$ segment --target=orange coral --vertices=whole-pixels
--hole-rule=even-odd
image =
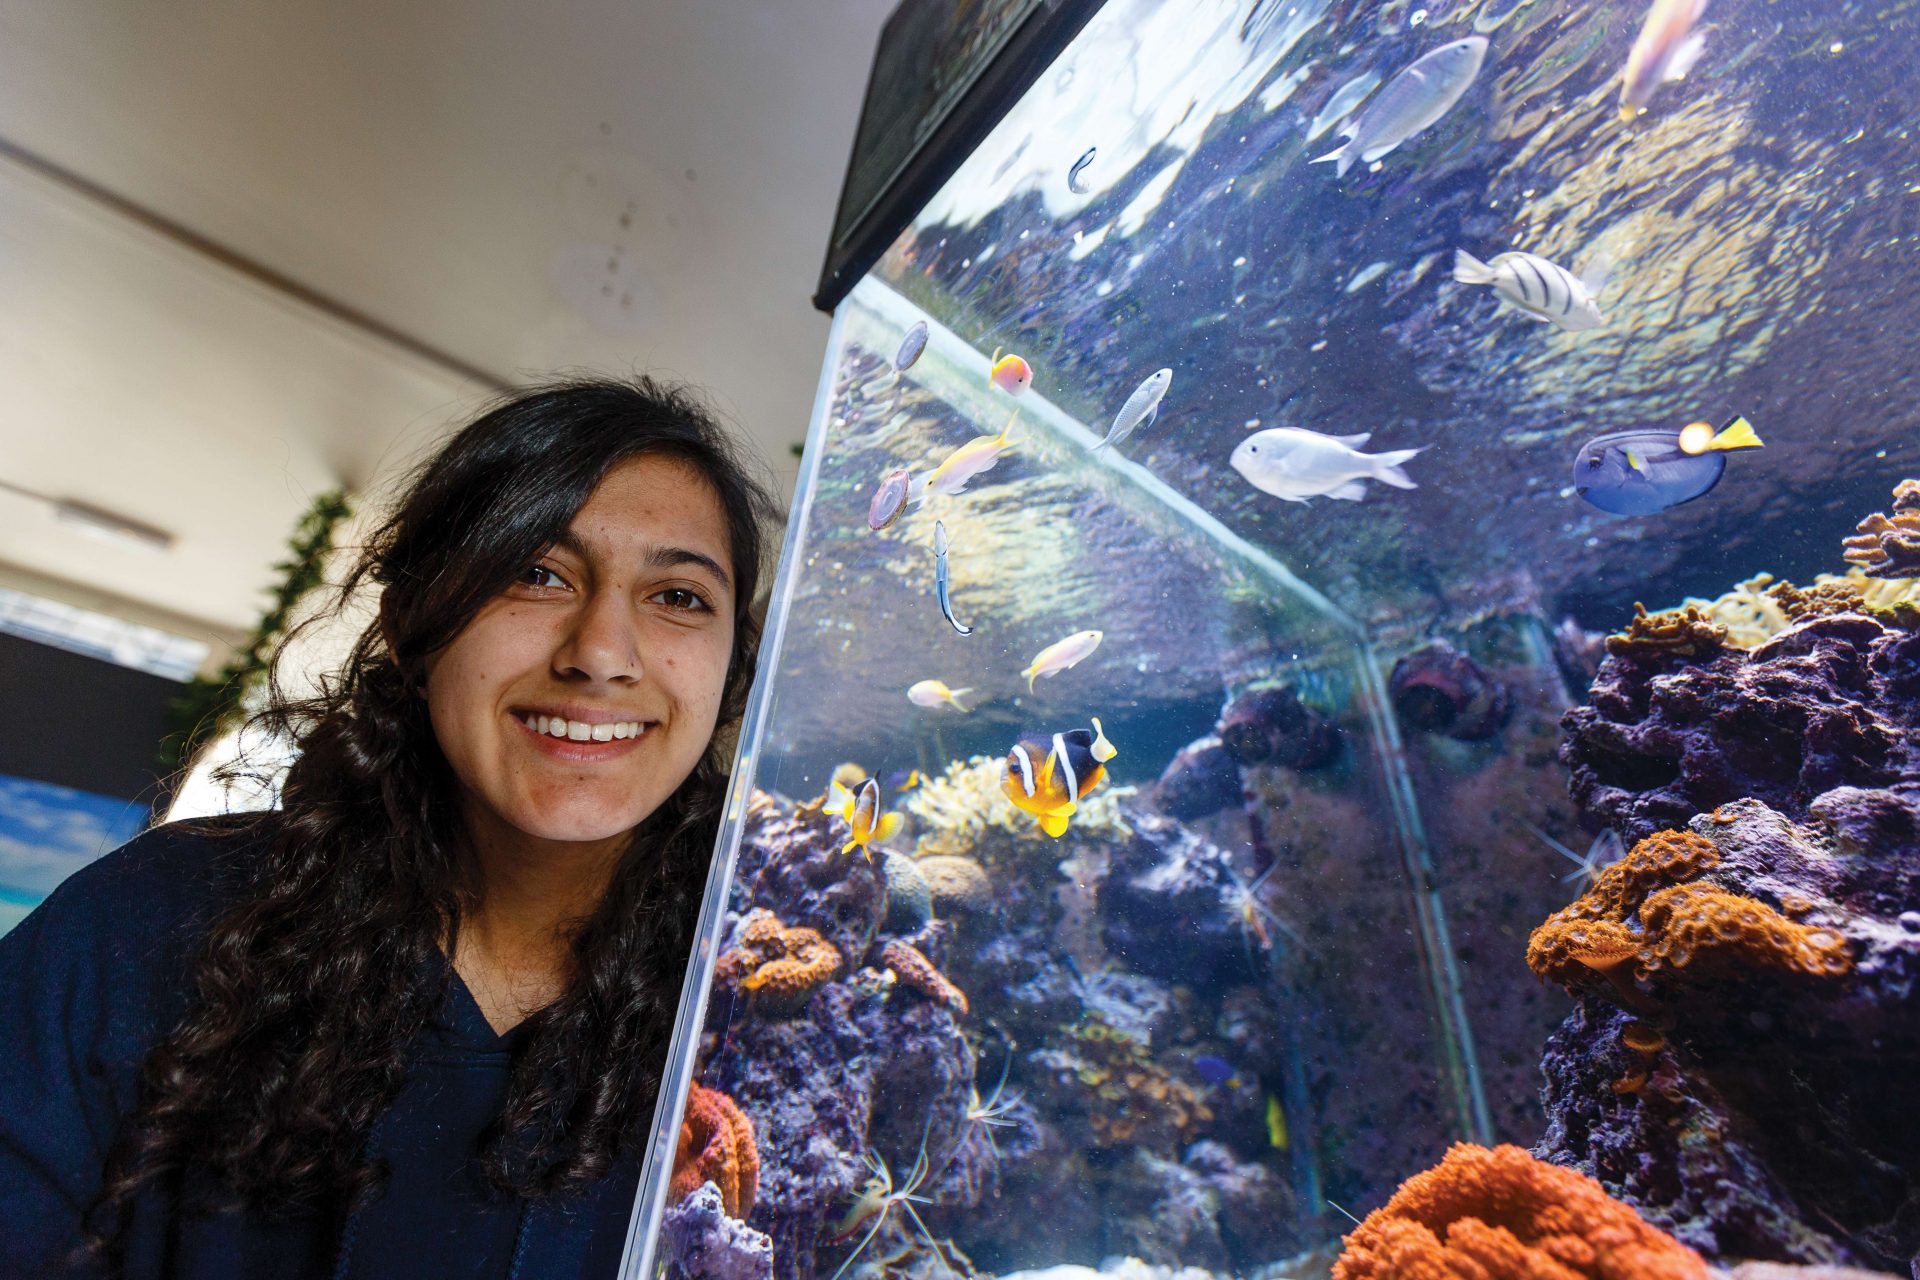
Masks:
[[[1652,1226],[1585,1175],[1537,1160],[1517,1146],[1482,1147],[1461,1142],[1452,1148],[1440,1164],[1405,1181],[1386,1205],[1368,1216],[1350,1235],[1333,1269],[1334,1280],[1610,1280],[1708,1280],[1709,1270],[1698,1254]]]
[[[1920,576],[1920,480],[1904,479],[1894,489],[1893,516],[1875,512],[1858,523],[1856,535],[1844,540],[1844,558],[1874,577],[1893,578]]]
[[[682,1121],[669,1188],[669,1203],[677,1203],[711,1180],[718,1187],[726,1214],[743,1219],[751,1213],[757,1194],[760,1163],[751,1122],[728,1095],[694,1084],[690,1090]]]
[[[1625,1046],[1637,1052],[1656,1053],[1665,1046],[1664,1036],[1655,1028],[1643,1022],[1630,1022],[1621,1031],[1620,1039]]]
[[[841,965],[841,953],[814,928],[784,926],[772,913],[762,910],[751,913],[741,933],[738,946],[721,956],[716,963],[716,978],[724,985],[737,985],[749,993],[782,1002],[802,1002],[812,990],[833,977]]]
[[[938,970],[924,954],[905,942],[894,940],[886,943],[881,952],[881,962],[903,982],[929,998],[963,1015],[969,1011],[965,994]]]
[[[1844,939],[1833,930],[1798,924],[1762,902],[1705,883],[1687,883],[1718,864],[1719,853],[1710,840],[1691,833],[1667,830],[1642,839],[1627,855],[1601,872],[1587,892],[1535,929],[1529,940],[1527,963],[1538,976],[1575,987],[1595,971],[1610,976],[1631,960],[1636,976],[1645,979],[1661,970],[1684,968],[1706,954],[1820,975],[1843,973],[1851,966]]]
[[[1695,605],[1649,614],[1641,603],[1635,602],[1635,615],[1625,632],[1607,637],[1605,644],[1608,653],[1617,656],[1712,656],[1726,646],[1729,631]]]

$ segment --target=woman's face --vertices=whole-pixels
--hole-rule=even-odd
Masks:
[[[476,615],[457,637],[427,660],[427,697],[437,738],[463,789],[467,819],[477,839],[539,848],[549,841],[615,847],[688,778],[714,733],[732,649],[734,600],[727,526],[719,498],[699,470],[673,457],[641,456],[613,467],[576,515],[566,535]]]

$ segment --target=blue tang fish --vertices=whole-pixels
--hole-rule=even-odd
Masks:
[[[1677,432],[1652,430],[1613,433],[1595,439],[1582,447],[1573,464],[1572,483],[1580,497],[1599,509],[1621,515],[1649,515],[1701,497],[1718,483],[1726,467],[1725,451],[1762,447],[1762,442],[1745,417],[1736,417],[1717,432],[1706,422],[1693,422]]]

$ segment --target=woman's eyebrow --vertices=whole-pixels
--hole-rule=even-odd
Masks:
[[[646,562],[649,568],[668,569],[690,564],[705,569],[728,591],[732,590],[731,578],[719,562],[707,554],[688,548],[672,546],[656,546],[647,553]],[[554,540],[553,545],[570,552],[585,562],[595,558],[572,529],[562,531]]]

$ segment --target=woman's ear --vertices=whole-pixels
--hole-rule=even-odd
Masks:
[[[390,658],[398,667],[397,648],[395,637],[397,631],[387,599],[383,592],[378,612],[378,625]],[[426,695],[426,679],[424,671],[419,677],[407,676],[407,682],[417,697],[424,699]]]

